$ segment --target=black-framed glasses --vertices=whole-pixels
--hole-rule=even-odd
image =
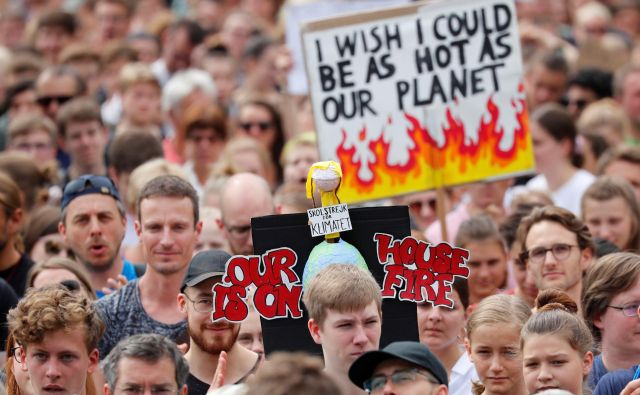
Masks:
[[[189,300],[193,305],[196,312],[203,313],[209,313],[213,311],[213,298],[211,297],[205,298],[205,297],[194,300],[189,297],[185,292],[184,294],[185,298]]]
[[[629,317],[640,317],[640,303],[638,302],[630,302],[632,303],[627,303],[621,306],[619,306],[607,305],[607,307],[619,310],[623,313],[624,316]]]
[[[22,364],[24,360],[23,359],[21,352],[22,346],[18,345],[19,346],[15,346],[10,349],[10,354],[14,359],[17,363]]]
[[[53,95],[49,96],[42,96],[37,98],[36,101],[40,106],[47,107],[53,102],[57,102],[59,105],[63,105],[70,100],[75,96],[64,95]]]
[[[392,384],[400,386],[415,381],[418,375],[425,377],[430,382],[434,384],[438,384],[438,381],[429,373],[416,368],[410,368],[408,369],[399,370],[388,376],[386,375],[376,375],[364,381],[363,386],[366,392],[373,394],[381,393],[389,379],[391,379]]]
[[[261,132],[264,132],[273,126],[273,122],[264,121],[260,121],[262,122],[244,122],[240,123],[240,127],[245,131],[248,132],[255,126],[257,126]]]
[[[568,258],[571,252],[572,248],[578,248],[578,245],[573,245],[562,243],[557,243],[549,247],[537,247],[530,250],[524,251],[521,255],[521,259],[524,261],[528,260],[532,263],[538,264],[544,262],[547,254],[550,250],[556,260],[560,261],[564,260]]]

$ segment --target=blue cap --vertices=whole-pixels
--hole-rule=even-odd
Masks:
[[[81,196],[89,194],[101,194],[113,197],[116,201],[121,202],[121,199],[118,191],[112,180],[107,177],[88,174],[87,175],[83,175],[69,182],[64,188],[61,206],[61,210],[64,210],[69,203],[74,199]]]

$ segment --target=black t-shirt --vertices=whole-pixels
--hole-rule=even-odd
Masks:
[[[6,340],[8,335],[7,318],[7,314],[9,310],[15,306],[18,302],[18,297],[13,289],[4,279],[0,279],[0,346],[0,350],[6,350]]]
[[[206,395],[207,392],[211,384],[203,382],[197,378],[190,372],[187,379],[188,393],[187,395]],[[240,384],[244,382],[248,377],[256,371],[260,363],[260,359],[258,357],[255,363],[249,372],[248,372],[241,378],[233,384]]]
[[[194,376],[190,372],[187,379],[188,395],[206,395],[207,392],[210,386],[210,383],[206,383],[201,381]]]
[[[11,285],[18,297],[24,296],[28,271],[34,263],[27,255],[23,254],[17,263],[9,268],[0,272],[0,278],[2,278]]]

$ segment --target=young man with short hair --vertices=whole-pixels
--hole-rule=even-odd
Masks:
[[[592,260],[596,248],[587,226],[571,212],[565,209],[554,206],[546,206],[534,210],[531,214],[523,219],[518,229],[518,239],[522,241],[521,260],[526,263],[528,270],[533,274],[537,288],[541,291],[553,288],[565,292],[579,305],[581,300],[582,276]]]
[[[420,343],[408,341],[398,341],[390,344],[381,350],[368,352],[359,357],[352,365],[349,370],[349,376],[353,383],[364,389],[368,393],[373,395],[380,394],[413,395],[446,395],[448,391],[448,380],[446,371],[438,359],[427,347]]]
[[[212,286],[221,281],[225,271],[225,264],[232,256],[221,250],[206,250],[195,255],[191,261],[182,285],[181,292],[178,296],[178,304],[186,319],[190,346],[185,356],[190,366],[190,373],[187,381],[189,395],[206,395],[218,366],[220,356],[222,352],[226,353],[226,369],[224,375],[224,384],[237,384],[241,383],[256,370],[260,361],[259,355],[241,346],[237,341],[241,323],[233,323],[222,319],[212,323],[211,316],[213,309],[213,297]]]
[[[175,341],[184,341],[186,322],[178,304],[178,295],[203,224],[199,219],[198,197],[192,186],[180,177],[166,175],[154,178],[144,186],[138,198],[138,219],[135,225],[147,264],[146,272],[141,278],[129,282],[118,291],[98,301],[96,305],[107,326],[107,330],[100,343],[100,350],[104,356],[122,339],[135,334],[144,333],[158,333],[166,336]]]
[[[28,371],[32,389],[35,395],[48,394],[72,395],[85,393],[88,376],[97,369],[99,357],[97,344],[104,330],[104,325],[97,314],[91,301],[60,286],[52,286],[39,289],[31,289],[15,308],[9,312],[8,317],[10,331],[20,347],[15,351]]]
[[[370,273],[354,265],[340,264],[332,264],[323,269],[310,280],[303,294],[303,302],[309,314],[308,328],[314,341],[322,346],[325,364],[325,370],[338,384],[344,394],[363,394],[362,390],[355,386],[349,379],[348,370],[353,361],[366,352],[378,349],[381,334],[382,304],[380,287]]]
[[[104,159],[109,136],[109,132],[104,126],[98,104],[90,98],[82,97],[71,101],[62,106],[57,116],[57,121],[59,129],[59,146],[68,153],[71,161],[66,177],[66,182],[85,174],[106,175],[107,171]]]
[[[120,249],[126,226],[125,210],[118,191],[114,183],[107,177],[87,174],[80,177],[67,184],[64,190],[61,205],[61,218],[58,229],[66,244],[73,252],[76,258],[88,271],[92,286],[99,298],[121,286],[128,281],[138,278],[139,270],[131,263],[122,259]]]

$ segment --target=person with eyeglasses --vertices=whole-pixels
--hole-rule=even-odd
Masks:
[[[190,371],[187,381],[189,395],[205,395],[208,391],[213,379],[221,357],[221,353],[226,353],[226,368],[224,374],[224,385],[241,383],[256,370],[260,362],[259,355],[241,346],[237,341],[241,323],[233,323],[222,319],[212,323],[211,316],[213,309],[213,298],[212,287],[221,281],[225,271],[225,264],[232,256],[221,250],[206,250],[196,254],[192,259],[184,279],[178,301],[181,311],[186,319],[189,336],[189,351],[184,355],[190,366]]]
[[[381,350],[367,352],[354,361],[349,370],[349,378],[356,385],[372,395],[382,394],[389,395],[444,395],[448,394],[448,377],[445,369],[435,355],[423,344],[410,341],[398,341],[390,344]]]
[[[155,334],[142,334],[129,337],[119,342],[100,364],[105,380],[103,395],[143,395],[149,393],[153,395],[187,395],[187,386],[186,381],[189,371],[189,367],[185,358],[173,342],[161,335]]]
[[[275,214],[275,209],[272,195],[268,183],[262,178],[252,173],[241,173],[230,177],[224,184],[220,200],[221,218],[218,222],[219,227],[223,230],[228,241],[231,253],[235,255],[253,255],[253,243],[251,231],[251,218],[268,215]]]
[[[97,347],[98,341],[102,335],[105,327],[91,300],[70,291],[62,285],[54,285],[39,289],[32,288],[8,315],[9,329],[18,347],[12,350],[14,358],[28,373],[34,395],[53,394],[66,395],[85,394],[90,377],[98,368],[99,354]]]
[[[526,264],[528,270],[533,276],[539,291],[554,288],[568,294],[576,303],[580,303],[583,280],[583,273],[592,262],[595,250],[595,244],[587,226],[570,211],[556,206],[547,206],[534,209],[531,214],[523,219],[518,229],[519,238],[522,242],[520,260]]]
[[[589,387],[594,389],[607,372],[622,369],[628,369],[640,363],[640,256],[630,252],[620,252],[604,256],[590,266],[585,275],[582,300],[582,309],[583,315],[596,341],[600,345],[601,353],[595,357],[592,370],[588,379]]]

